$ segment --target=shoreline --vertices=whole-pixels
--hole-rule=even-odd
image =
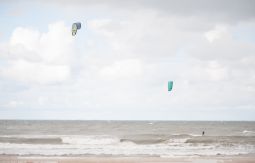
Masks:
[[[191,156],[169,157],[163,157],[131,156],[96,156],[18,156],[0,155],[0,163],[120,163],[118,162],[125,163],[179,163],[254,163],[255,161],[255,154],[251,154],[249,155],[226,156]]]

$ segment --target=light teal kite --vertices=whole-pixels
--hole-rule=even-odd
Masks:
[[[169,92],[172,91],[173,85],[173,81],[168,81],[168,90]]]

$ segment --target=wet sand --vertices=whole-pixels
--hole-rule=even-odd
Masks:
[[[253,156],[249,156],[217,157],[181,157],[175,158],[177,157],[171,158],[149,157],[88,157],[40,157],[28,156],[24,157],[24,156],[20,157],[12,156],[0,156],[0,163],[255,163],[255,155],[251,155]]]

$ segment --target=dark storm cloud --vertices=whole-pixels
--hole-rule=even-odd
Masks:
[[[159,10],[162,10],[168,13],[172,14],[188,16],[205,16],[209,19],[216,17],[220,19],[225,18],[231,20],[238,20],[254,18],[255,16],[255,1],[249,0],[223,0],[225,1],[219,0],[189,0],[191,1],[183,0],[169,0],[171,1],[163,0],[159,1],[152,0],[147,3],[144,0],[144,4],[150,6]]]
[[[204,17],[212,21],[221,21],[235,22],[250,19],[255,19],[255,0],[134,0],[128,1],[110,0],[106,1],[100,0],[75,0],[71,1],[67,0],[61,1],[47,1],[51,4],[53,3],[62,5],[67,6],[95,6],[99,5],[108,7],[114,10],[124,9],[125,10],[132,10],[151,9],[155,10],[167,15],[184,16],[193,16]],[[42,1],[43,3],[46,1]]]

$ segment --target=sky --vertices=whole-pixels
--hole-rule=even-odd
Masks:
[[[255,121],[255,1],[251,0],[135,0],[128,1],[110,0],[62,0],[8,1],[2,0],[0,4],[0,20],[1,24],[0,39],[0,119],[31,119],[106,120],[236,120]],[[73,22],[81,22],[82,26],[75,37],[71,35],[71,27]],[[167,84],[169,80],[174,82],[173,90],[168,93]]]

